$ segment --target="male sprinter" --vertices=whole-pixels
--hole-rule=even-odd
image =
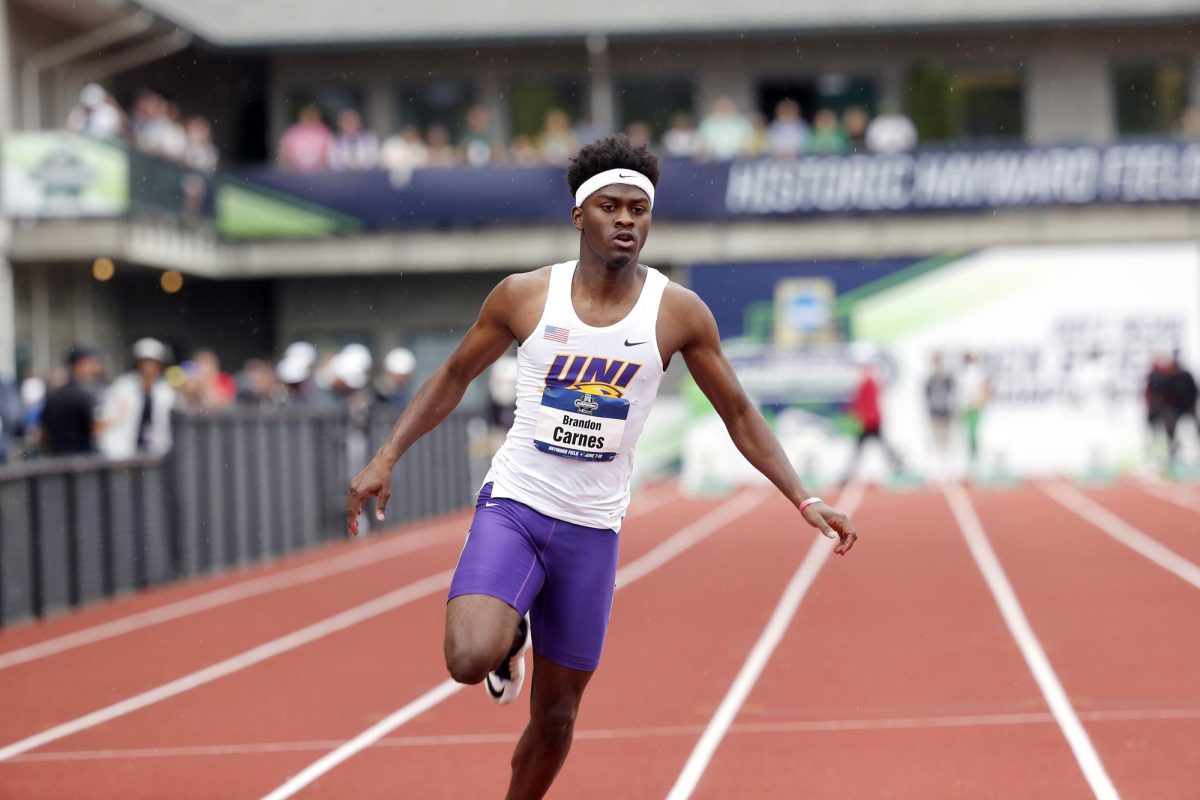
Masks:
[[[677,352],[723,420],[736,446],[799,510],[805,522],[838,541],[835,553],[849,552],[858,536],[847,517],[807,493],[760,413],[747,398],[721,350],[715,319],[698,296],[636,260],[649,234],[659,163],[650,151],[619,134],[585,146],[567,170],[567,181],[575,198],[572,221],[580,235],[579,259],[505,278],[485,300],[478,319],[451,356],[418,391],[373,460],[352,482],[347,503],[348,527],[353,534],[365,499],[377,496],[376,518],[383,521],[395,463],[420,437],[441,422],[459,403],[469,383],[517,341],[519,365],[516,418],[479,494],[474,519],[449,592],[444,649],[447,667],[454,680],[469,684],[485,682],[488,693],[500,703],[513,702],[522,686],[531,624],[534,655],[531,719],[513,754],[508,799],[542,798],[568,755],[581,696],[599,661],[613,597],[619,527],[629,502],[633,451],[668,363]]]

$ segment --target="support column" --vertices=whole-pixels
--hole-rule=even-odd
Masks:
[[[16,376],[16,326],[15,319],[16,313],[14,293],[14,280],[11,262],[4,256],[0,254],[0,380],[14,380]]]
[[[36,264],[29,272],[31,294],[30,313],[30,344],[32,369],[41,373],[50,370],[55,362],[51,341],[52,333],[48,266],[44,264]]]
[[[605,133],[615,131],[614,93],[607,37],[602,34],[589,34],[586,40],[590,80],[589,95],[589,108],[593,129]]]

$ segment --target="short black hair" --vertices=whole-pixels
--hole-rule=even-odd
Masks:
[[[87,358],[99,358],[100,354],[99,350],[90,346],[82,344],[73,344],[67,350],[65,354],[65,361],[67,365],[73,367],[80,361]]]
[[[566,180],[573,196],[581,185],[593,176],[611,169],[624,168],[634,170],[645,175],[656,188],[661,174],[659,159],[646,144],[634,145],[625,133],[618,133],[595,141],[582,148],[572,160],[566,172]]]

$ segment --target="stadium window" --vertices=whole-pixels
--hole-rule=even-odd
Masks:
[[[628,78],[620,80],[617,85],[617,108],[619,123],[623,129],[636,122],[648,124],[656,142],[671,125],[673,117],[681,112],[695,118],[695,83],[689,78]]]
[[[1017,67],[1003,67],[988,69],[956,69],[929,62],[920,62],[909,68],[906,111],[916,126],[920,141],[927,142],[962,140],[1018,140],[1024,138],[1024,97],[1023,72]]]
[[[861,107],[872,115],[876,112],[877,100],[876,82],[869,77],[848,75],[841,73],[830,73],[813,79],[771,78],[760,80],[757,87],[757,110],[768,122],[773,118],[778,104],[785,100],[792,100],[800,104],[802,117],[810,123],[818,110],[828,108],[840,114],[851,106]]]
[[[564,111],[573,124],[584,119],[589,87],[587,78],[527,78],[513,81],[506,89],[509,106],[511,129],[515,136],[537,137],[542,130],[549,112],[556,109]]]
[[[401,84],[397,89],[396,106],[398,118],[396,128],[413,124],[423,131],[434,125],[445,126],[456,140],[463,133],[468,109],[476,102],[476,91],[472,83],[465,80],[445,79],[420,83]]]
[[[288,125],[295,120],[296,116],[305,105],[314,104],[319,108],[326,125],[335,126],[338,113],[343,110],[349,108],[359,111],[370,126],[370,122],[364,100],[364,92],[360,86],[337,85],[306,89],[298,89],[290,91],[287,96],[288,108]]]
[[[955,72],[952,85],[954,93],[958,99],[958,133],[961,138],[976,140],[1020,139],[1024,137],[1023,83],[1021,70],[1015,67]]]
[[[1188,65],[1184,59],[1166,59],[1151,63],[1132,63],[1115,65],[1113,72],[1117,130],[1119,135],[1145,135],[1168,134],[1174,131],[1188,102]]]

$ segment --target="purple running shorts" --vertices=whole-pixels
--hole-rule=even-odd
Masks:
[[[482,594],[505,601],[521,615],[530,612],[534,652],[570,669],[593,671],[598,665],[610,616],[614,592],[619,533],[577,525],[546,516],[517,501],[506,498],[491,499],[492,483],[485,484],[479,494],[474,517],[450,587],[449,599],[468,594]]]

